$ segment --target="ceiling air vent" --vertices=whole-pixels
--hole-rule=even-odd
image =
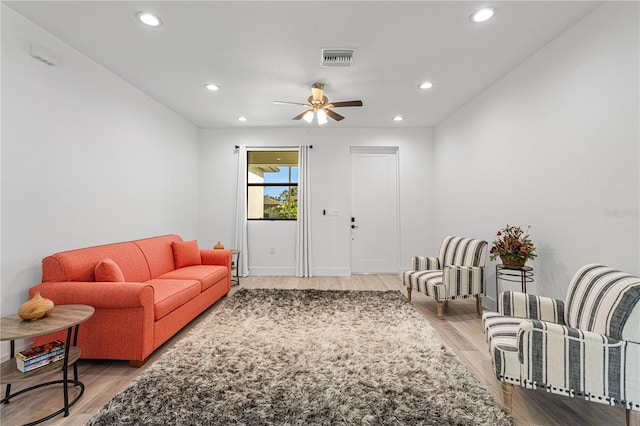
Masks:
[[[354,58],[355,53],[355,49],[322,49],[322,66],[329,67],[348,67],[352,66]]]

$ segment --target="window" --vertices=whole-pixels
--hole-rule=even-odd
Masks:
[[[247,167],[248,171],[247,182],[247,218],[254,220],[297,220],[298,161],[298,150],[292,151],[247,151]]]

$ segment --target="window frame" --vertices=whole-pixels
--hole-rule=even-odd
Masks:
[[[275,148],[247,149],[246,154],[247,173],[246,178],[246,204],[247,202],[246,217],[246,221],[298,221],[297,215],[291,218],[287,217],[283,218],[274,217],[264,218],[266,217],[256,218],[249,217],[250,212],[249,205],[249,196],[250,188],[255,187],[260,187],[264,188],[273,187],[284,187],[290,190],[295,187],[297,190],[299,182],[291,182],[293,166],[285,166],[289,168],[288,175],[288,182],[271,182],[267,183],[249,182],[249,176],[251,172],[250,154],[257,152],[268,152],[272,153],[285,152],[295,152],[299,159],[299,149],[297,148]],[[299,168],[299,160],[298,158],[295,167]]]

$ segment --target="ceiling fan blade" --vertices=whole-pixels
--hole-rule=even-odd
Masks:
[[[312,86],[312,98],[313,100],[318,102],[322,102],[323,98],[323,91],[324,85],[320,83],[314,83]]]
[[[338,114],[331,110],[325,108],[324,110],[328,116],[337,121],[343,120],[345,117],[339,114]]]
[[[298,115],[291,119],[294,120],[299,120],[303,118],[303,116],[308,112],[313,110],[307,110]]]
[[[283,101],[273,101],[273,104],[280,105],[287,105],[289,104],[294,105],[311,106],[310,104],[306,103],[291,102]]]
[[[356,100],[352,101],[334,102],[333,102],[328,106],[332,107],[359,107],[363,106],[363,104],[361,100]]]

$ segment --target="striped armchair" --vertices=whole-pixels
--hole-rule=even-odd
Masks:
[[[486,311],[483,315],[483,324],[497,379],[502,382],[504,404],[507,411],[511,411],[511,395],[514,385],[626,408],[628,424],[640,424],[640,278],[601,265],[589,264],[579,269],[571,280],[565,301],[516,292],[502,292],[498,300],[498,313]]]
[[[407,295],[410,302],[412,289],[435,298],[437,305],[437,315],[439,319],[443,319],[443,302],[452,299],[476,297],[476,306],[478,314],[482,314],[482,298],[485,294],[485,266],[488,242],[476,239],[448,236],[443,241],[440,247],[438,257],[430,257],[416,256],[411,259],[411,269],[403,274],[404,284],[407,288]]]

